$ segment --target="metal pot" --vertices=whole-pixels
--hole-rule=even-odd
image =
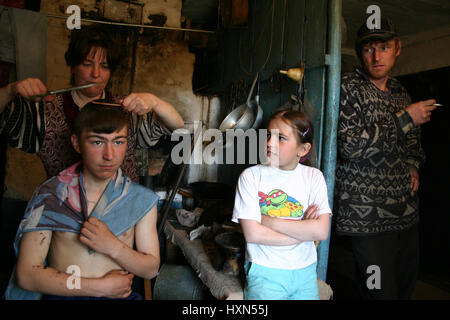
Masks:
[[[253,110],[246,104],[244,104],[239,106],[226,116],[226,117],[220,125],[219,130],[223,132],[229,129],[240,129],[245,130],[251,128],[255,120],[255,116]]]
[[[255,128],[261,124],[262,118],[262,110],[260,106],[259,107],[258,94],[255,99],[251,101],[252,94],[256,83],[258,79],[258,73],[257,73],[252,84],[250,92],[247,99],[246,103],[239,106],[226,116],[219,127],[219,129],[223,132],[229,129],[239,129],[246,130],[250,128]]]

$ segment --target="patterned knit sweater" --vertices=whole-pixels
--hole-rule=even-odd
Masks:
[[[344,75],[341,84],[340,112],[338,130],[338,155],[336,171],[335,206],[334,210],[337,233],[351,235],[363,235],[404,230],[418,222],[419,215],[418,198],[416,193],[411,190],[411,180],[410,165],[418,169],[425,159],[420,142],[420,127],[415,127],[405,107],[410,104],[410,99],[405,89],[396,79],[389,78],[387,84],[389,91],[381,91],[372,83],[362,70],[357,68],[354,72]]]

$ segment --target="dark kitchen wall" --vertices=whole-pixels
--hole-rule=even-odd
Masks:
[[[304,80],[307,96],[316,111],[314,120],[316,131],[316,143],[320,144],[319,127],[324,101],[325,73],[326,75],[325,59],[327,24],[327,1],[323,0],[312,1],[294,0],[275,1],[271,0],[248,0],[248,20],[245,27],[225,27],[220,20],[220,31],[218,43],[219,48],[217,69],[210,71],[217,74],[211,85],[224,94],[221,96],[223,116],[229,113],[233,107],[244,103],[250,91],[251,84],[257,72],[260,71],[260,104],[264,112],[263,123],[262,127],[266,127],[271,111],[287,103],[291,95],[297,93],[298,87],[296,82],[279,73],[280,69],[298,67],[302,61],[306,69]],[[235,183],[239,174],[249,164],[228,166],[224,165],[219,167],[219,178],[222,182]]]
[[[450,115],[450,94],[449,87],[450,67],[446,67],[398,77],[409,93],[413,102],[434,98],[443,105],[432,112],[431,121],[421,126],[422,146],[427,158],[420,171],[420,186],[419,190],[420,204],[420,238],[421,260],[421,270],[447,280],[447,286],[450,282],[450,242],[448,228],[450,221],[448,198],[450,194],[450,133],[448,123]]]

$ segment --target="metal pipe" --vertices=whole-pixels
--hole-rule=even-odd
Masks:
[[[154,26],[150,25],[138,24],[125,23],[115,22],[88,19],[83,18],[79,20],[83,22],[88,22],[104,24],[121,26],[132,27],[146,28],[157,29],[167,30],[178,31],[191,32],[206,33],[213,34],[217,32],[215,31],[196,29],[181,28],[175,27]],[[65,16],[58,15],[52,14],[47,14],[46,13],[47,17],[63,19],[67,19],[69,17]]]
[[[328,14],[329,26],[329,41],[329,62],[327,76],[327,98],[324,127],[324,140],[322,146],[322,169],[327,185],[330,209],[333,205],[336,159],[337,155],[337,128],[339,112],[340,90],[341,62],[341,39],[342,35],[341,30],[342,0],[329,0]],[[317,269],[318,277],[326,282],[326,277],[328,262],[330,235],[327,240],[320,242],[318,249],[318,260]],[[330,232],[331,230],[331,218],[330,220]]]

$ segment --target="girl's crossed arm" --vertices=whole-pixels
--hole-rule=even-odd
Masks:
[[[255,220],[245,219],[238,219],[241,226],[247,243],[252,243],[265,245],[282,246],[292,245],[300,243],[301,241],[288,236],[282,233],[280,233],[262,224]]]
[[[300,241],[307,241],[326,240],[328,236],[330,224],[330,213],[318,215],[318,218],[300,220],[298,221],[274,218],[267,216],[262,216],[262,225],[275,232],[280,233]]]

